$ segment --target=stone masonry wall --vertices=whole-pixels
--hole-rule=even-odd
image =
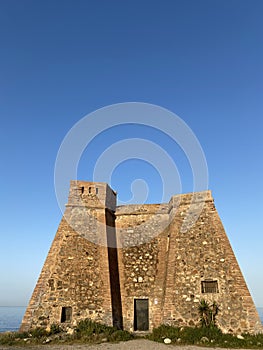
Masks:
[[[66,322],[64,326],[70,326],[75,325],[78,321],[87,317],[96,321],[112,325],[112,315],[108,253],[107,245],[98,245],[97,242],[105,243],[107,240],[105,209],[101,205],[91,208],[83,206],[83,202],[75,196],[76,190],[76,183],[74,183],[71,190],[67,207],[53,242],[22,322],[20,330],[22,331],[39,326],[43,326],[47,327],[54,323],[61,323],[62,307],[72,307],[72,316],[70,322]],[[83,183],[78,183],[77,191],[82,191]],[[95,194],[89,194],[88,199]],[[78,200],[80,205],[75,205]]]
[[[215,207],[210,191],[205,192],[174,196],[168,206],[141,205],[117,207],[116,215],[117,233],[122,249],[119,249],[120,274],[124,327],[132,331],[134,325],[134,299],[144,298],[149,300],[149,330],[163,323],[179,326],[195,326],[199,324],[198,306],[201,299],[205,299],[210,303],[216,302],[220,309],[217,319],[219,326],[223,331],[237,333],[262,331],[262,326],[255,307]],[[217,293],[202,293],[201,284],[206,281],[213,281],[218,285]],[[158,231],[157,226],[162,229]],[[136,245],[132,247],[134,241]]]
[[[116,214],[116,220],[117,234],[119,245],[124,248],[118,250],[119,264],[120,281],[122,300],[123,322],[124,328],[132,331],[134,327],[134,299],[149,299],[149,307],[150,313],[149,318],[151,330],[155,325],[154,320],[158,318],[160,310],[154,311],[155,293],[156,286],[160,283],[161,277],[156,273],[161,249],[161,239],[160,235],[167,225],[168,219],[168,205],[133,205],[117,207]]]
[[[208,191],[203,199],[204,206],[195,224],[186,231],[183,230],[186,215],[191,209],[194,218],[199,209],[198,197],[195,198],[196,204],[190,203],[193,199],[192,194],[181,196],[181,202],[174,215],[169,228],[169,247],[167,259],[167,273],[163,312],[163,323],[173,324],[178,326],[185,325],[191,326],[198,325],[199,318],[198,313],[198,304],[202,298],[211,303],[216,302],[220,309],[217,319],[218,325],[223,331],[237,333],[262,331],[261,323],[255,307],[242,275],[235,257],[217,212],[210,192]],[[216,281],[218,285],[218,293],[202,293],[201,285],[202,281]]]

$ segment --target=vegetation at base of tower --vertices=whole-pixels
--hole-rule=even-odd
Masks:
[[[217,326],[201,327],[175,327],[167,325],[162,325],[157,328],[153,329],[152,333],[147,336],[147,338],[154,341],[163,343],[165,338],[171,339],[171,344],[184,345],[196,345],[208,347],[234,348],[245,349],[263,349],[263,334],[252,335],[250,334],[243,334],[238,336],[231,334],[223,334],[221,330]]]
[[[98,323],[93,321],[89,319],[86,319],[79,322],[75,330],[74,338],[86,342],[96,342],[107,341],[112,342],[125,341],[130,340],[134,338],[132,334],[127,331],[122,330],[118,330],[117,328]]]
[[[88,319],[79,322],[72,333],[67,332],[68,328],[63,328],[58,324],[51,325],[48,329],[38,327],[28,332],[19,333],[15,332],[0,333],[0,345],[5,345],[30,346],[38,344],[61,344],[61,350],[64,344],[92,343],[113,342],[127,341],[135,338],[134,335],[126,331],[119,330],[114,327],[110,327],[106,325],[94,322]],[[221,330],[215,325],[207,327],[175,327],[167,325],[162,325],[154,329],[151,334],[145,336],[145,338],[154,341],[163,343],[165,338],[171,339],[172,344],[183,345],[196,345],[210,347],[249,349],[263,349],[263,334],[254,335],[244,334],[237,336],[230,334],[223,334]]]
[[[127,331],[117,329],[117,328],[94,322],[89,319],[86,319],[79,322],[76,327],[72,328],[72,332],[68,332],[69,328],[64,325],[66,328],[63,329],[59,324],[52,324],[48,329],[41,327],[34,328],[28,332],[8,332],[0,334],[0,345],[31,345],[53,343],[59,344],[61,343],[65,344],[70,343],[91,343],[114,342],[127,341],[135,338],[133,335]]]
[[[198,308],[198,312],[199,312],[201,326],[206,327],[214,327],[216,324],[216,317],[219,311],[219,308],[215,301],[210,306],[209,304],[206,300],[202,299],[199,304]]]

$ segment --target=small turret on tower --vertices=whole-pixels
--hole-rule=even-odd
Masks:
[[[106,183],[98,182],[91,182],[72,180],[70,183],[70,188],[67,207],[71,206],[80,206],[96,208],[106,208],[112,211],[116,211],[116,192],[111,189]]]

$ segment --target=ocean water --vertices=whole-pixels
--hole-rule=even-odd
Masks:
[[[24,314],[26,309],[26,307],[22,306],[18,307],[0,307],[0,332],[13,331],[17,331],[19,328]],[[263,324],[263,307],[257,308],[260,317]]]
[[[19,328],[24,314],[27,307],[21,306],[17,307],[0,307],[0,332],[13,331],[17,331]]]

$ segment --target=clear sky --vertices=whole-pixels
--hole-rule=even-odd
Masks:
[[[262,186],[263,168],[262,164],[263,142],[262,134],[263,118],[263,0],[224,0],[110,1],[0,0],[0,108],[1,184],[0,305],[27,305],[62,215],[57,202],[54,187],[54,166],[58,150],[63,139],[72,126],[89,113],[107,105],[132,101],[144,102],[161,106],[177,114],[193,131],[201,144],[207,160],[209,175],[209,187],[235,253],[256,305],[263,306],[263,223]],[[176,145],[155,130],[134,125],[125,125],[102,133],[84,152],[79,165],[78,179],[91,180],[92,168],[100,154],[112,143],[132,137],[150,139],[171,154],[180,174],[183,193],[193,190],[189,167]],[[148,162],[130,159],[114,169],[111,184],[124,202],[131,198],[131,182],[142,178],[148,184],[149,194],[148,202],[160,201],[161,182],[160,175]]]

